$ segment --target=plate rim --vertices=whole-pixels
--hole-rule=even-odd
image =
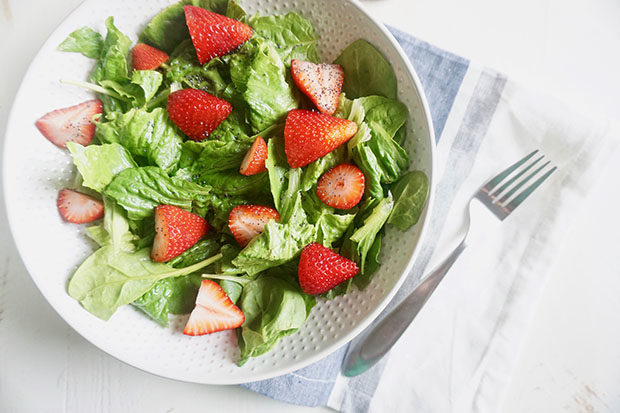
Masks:
[[[254,374],[253,377],[229,379],[224,378],[217,381],[189,379],[177,374],[167,375],[139,366],[134,362],[112,352],[98,344],[85,332],[64,316],[64,311],[53,305],[47,295],[41,290],[32,273],[30,264],[23,259],[26,241],[16,232],[14,223],[16,218],[14,210],[9,201],[7,158],[8,139],[16,122],[16,103],[20,97],[33,68],[33,64],[47,47],[52,38],[71,16],[89,6],[94,0],[85,0],[70,11],[55,27],[31,59],[12,101],[4,136],[2,161],[3,161],[1,186],[9,231],[20,258],[30,277],[40,293],[50,306],[73,330],[96,348],[129,366],[160,377],[184,382],[217,385],[228,385],[241,384],[264,380],[280,376],[305,367],[318,361],[337,351],[358,336],[373,322],[392,300],[408,276],[419,255],[421,246],[425,239],[434,209],[437,167],[436,142],[431,113],[426,96],[420,80],[411,62],[400,45],[385,25],[370,14],[357,0],[342,0],[355,8],[371,21],[389,41],[404,64],[419,96],[428,132],[430,159],[429,196],[422,214],[423,221],[418,240],[408,259],[407,264],[394,285],[372,312],[360,321],[350,332],[311,356],[265,373]]]

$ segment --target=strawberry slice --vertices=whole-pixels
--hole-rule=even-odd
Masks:
[[[104,204],[99,200],[88,195],[69,189],[63,189],[58,193],[57,202],[57,207],[63,219],[69,222],[79,224],[92,222],[103,217],[104,213]]]
[[[151,255],[152,260],[158,262],[165,262],[176,257],[188,249],[204,236],[208,232],[209,226],[206,220],[199,216],[172,205],[159,205],[155,210],[155,227],[156,233],[153,244]]]
[[[258,205],[239,205],[230,212],[228,226],[234,237],[239,244],[244,247],[253,239],[262,233],[267,222],[272,219],[279,221],[280,217],[279,213],[274,209],[270,207]]]
[[[132,50],[132,64],[134,70],[154,70],[158,68],[169,59],[169,56],[164,52],[152,46],[142,43],[137,43]]]
[[[262,137],[258,136],[255,140],[245,156],[240,167],[240,173],[247,176],[253,175],[267,171],[265,164],[268,153],[267,145]]]
[[[317,195],[322,202],[331,207],[341,209],[350,209],[359,203],[363,195],[365,186],[365,177],[361,170],[353,165],[345,163],[335,166],[323,175],[319,180],[317,184]]]
[[[297,86],[316,106],[320,112],[331,115],[336,111],[344,79],[344,72],[341,66],[337,64],[329,64],[323,63],[319,64],[295,59],[291,59],[291,74],[294,81]]]
[[[303,167],[332,151],[353,137],[357,131],[357,124],[349,120],[338,118],[313,111],[296,109],[288,112],[284,128],[285,151],[289,165],[293,168]]]
[[[318,243],[312,243],[303,248],[301,254],[298,269],[298,276],[301,288],[305,292],[312,295],[325,293],[337,285],[355,276],[358,272],[358,267],[355,262],[341,256],[330,249]]]
[[[231,329],[241,326],[245,320],[245,315],[230,299],[220,286],[213,281],[204,279],[202,282],[196,300],[196,305],[190,316],[182,334],[193,336],[208,334],[219,331]]]
[[[253,32],[252,28],[234,19],[194,6],[184,6],[187,27],[194,45],[199,63],[203,65],[215,57],[223,56],[235,50],[245,42],[252,37]]]
[[[220,125],[220,123],[228,117],[232,111],[232,105],[226,101],[201,90],[193,89],[183,89],[174,92],[168,96],[167,109],[171,120],[190,138],[196,141],[203,140]]]
[[[44,136],[54,144],[62,148],[66,148],[66,142],[71,141],[86,146],[92,141],[96,127],[92,120],[94,116],[102,113],[103,105],[99,99],[94,99],[73,106],[55,110],[44,115],[35,122],[35,125]]]

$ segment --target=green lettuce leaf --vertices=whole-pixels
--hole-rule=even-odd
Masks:
[[[211,231],[207,236],[207,237],[199,241],[180,255],[167,262],[168,264],[175,268],[183,268],[192,265],[218,253],[220,249],[220,245],[216,238],[216,235]]]
[[[241,352],[241,356],[237,363],[241,366],[251,357],[257,357],[269,351],[280,338],[295,333],[302,325],[309,315],[312,308],[316,303],[316,299],[301,292],[299,287],[280,278],[272,277],[261,277],[256,280],[248,283],[243,288],[243,292],[239,304],[245,315],[245,321],[241,328],[237,330],[238,342]]]
[[[362,39],[358,39],[345,48],[334,62],[341,65],[345,74],[345,78],[343,86],[343,90],[349,98],[353,99],[364,96],[373,95],[380,95],[392,99],[396,99],[397,93],[397,79],[391,66],[377,49],[367,41]]]
[[[378,235],[386,222],[393,208],[393,201],[389,196],[388,198],[376,199],[370,198],[365,201],[360,210],[355,220],[355,227],[351,228],[350,236],[345,236],[345,240],[341,250],[342,255],[354,260],[360,265],[360,273],[353,278],[353,282],[360,288],[364,288],[369,283],[372,276],[378,265],[378,255],[381,243],[381,239]]]
[[[108,17],[105,22],[107,33],[99,58],[90,76],[91,80],[98,84],[103,80],[109,80],[121,82],[128,78],[128,69],[127,56],[132,44],[131,40],[117,29],[114,25],[113,17]]]
[[[313,25],[309,20],[294,12],[290,12],[285,15],[254,16],[249,19],[249,25],[254,29],[255,33],[263,38],[273,42],[285,65],[289,66],[291,59],[297,59],[315,62],[319,61],[318,53],[316,47],[318,39],[314,32]]]
[[[248,120],[255,132],[259,132],[283,120],[289,110],[299,107],[299,98],[296,91],[286,79],[290,75],[272,43],[253,38],[242,46],[239,52],[232,55],[230,65],[230,74],[234,85],[240,93],[248,107]]]
[[[302,248],[312,241],[315,235],[315,227],[307,222],[307,218],[302,206],[301,196],[298,192],[292,205],[290,215],[287,217],[281,214],[281,221],[269,220],[266,225],[263,233],[251,241],[232,262],[236,267],[250,275],[255,275],[267,269],[281,265],[293,259],[300,253]]]
[[[192,266],[180,269],[174,269],[165,264],[153,262],[150,258],[150,248],[145,248],[133,253],[128,253],[121,251],[115,251],[112,246],[104,246],[96,251],[81,264],[71,278],[68,285],[68,293],[82,304],[84,308],[99,318],[107,320],[111,317],[118,307],[130,303],[143,295],[152,288],[155,283],[161,279],[189,274],[202,268],[222,257],[218,255]]]
[[[270,188],[275,206],[278,211],[281,211],[281,198],[288,184],[288,179],[287,174],[290,169],[284,150],[284,143],[282,138],[274,137],[267,141],[268,151],[268,155],[265,164],[268,172]]]
[[[58,50],[63,51],[80,53],[89,58],[98,59],[102,53],[104,42],[103,37],[99,33],[88,27],[83,27],[74,31],[58,46]]]
[[[155,165],[167,172],[173,171],[177,166],[181,156],[181,146],[183,139],[179,131],[169,118],[166,109],[156,108],[151,112],[141,109],[132,109],[125,114],[113,113],[107,115],[108,122],[98,123],[95,136],[103,143],[118,143],[122,145],[134,156],[144,158],[151,165]]]
[[[405,231],[418,222],[429,194],[429,188],[428,179],[422,171],[411,171],[400,178],[392,188],[392,193],[395,200],[394,207],[390,216],[387,222],[399,228],[400,230]]]
[[[117,174],[126,169],[136,167],[137,165],[132,158],[128,151],[122,146],[116,143],[100,145],[90,145],[85,147],[74,142],[68,142],[67,147],[72,155],[73,161],[81,175],[83,180],[82,185],[99,192],[105,188]]]

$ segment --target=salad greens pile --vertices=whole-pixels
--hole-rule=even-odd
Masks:
[[[245,314],[245,322],[237,331],[241,356],[239,365],[270,350],[279,338],[296,332],[306,320],[317,299],[301,291],[297,278],[297,261],[303,246],[316,241],[357,262],[360,273],[324,295],[328,299],[347,292],[353,284],[364,289],[378,268],[381,244],[387,222],[404,231],[417,222],[428,195],[428,178],[420,171],[407,172],[410,157],[402,147],[409,110],[396,99],[397,80],[389,63],[369,42],[360,39],[350,44],[335,61],[344,68],[345,80],[336,116],[357,122],[359,132],[347,143],[304,168],[290,169],[284,151],[283,131],[285,117],[291,109],[313,107],[297,89],[290,76],[291,58],[320,63],[313,23],[296,13],[272,16],[248,16],[234,0],[184,0],[160,12],[144,27],[139,40],[167,52],[171,59],[158,70],[132,71],[128,56],[133,42],[115,26],[112,16],[106,20],[106,37],[87,27],[73,31],[58,49],[79,53],[96,61],[88,83],[81,84],[96,91],[104,104],[103,116],[97,120],[94,143],[86,147],[73,143],[67,144],[85,187],[102,197],[106,206],[103,222],[88,228],[86,233],[100,246],[77,270],[68,283],[68,293],[94,315],[107,321],[121,305],[130,304],[166,327],[169,314],[186,314],[192,310],[202,274],[218,283]],[[254,36],[237,50],[200,66],[184,20],[183,8],[188,3],[243,21],[254,29]],[[202,89],[233,104],[233,113],[203,142],[190,141],[171,121],[165,108],[168,95],[173,91],[185,88]],[[161,204],[174,205],[207,218],[211,228],[208,235],[184,253],[166,264],[151,261],[149,253],[155,233],[153,221],[154,208]],[[355,163],[366,176],[367,187],[362,203],[350,210],[336,210],[323,204],[316,195],[316,182],[322,174],[343,161]],[[269,221],[263,233],[242,249],[232,238],[227,226],[230,210],[241,203],[275,206],[282,219]],[[268,141],[267,172],[247,177],[239,173],[240,162],[258,134]]]

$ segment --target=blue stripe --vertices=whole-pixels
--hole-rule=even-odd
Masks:
[[[420,80],[428,102],[433,122],[436,140],[438,142],[459,89],[469,66],[468,60],[432,46],[428,43],[415,38],[390,26],[389,29],[400,44],[405,53],[409,57]]]

